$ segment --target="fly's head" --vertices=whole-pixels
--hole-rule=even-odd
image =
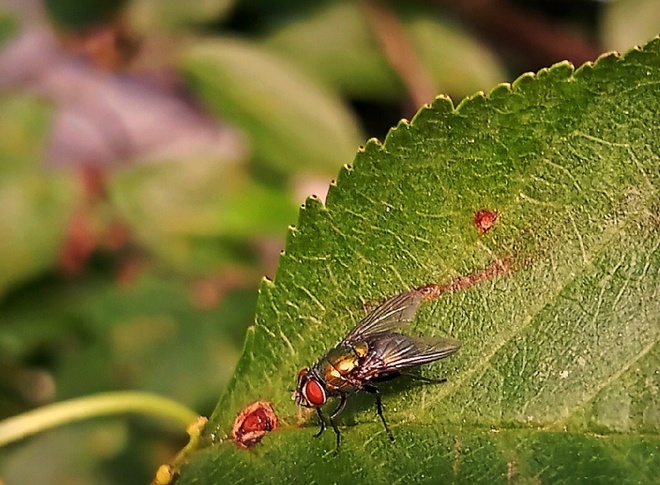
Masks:
[[[296,403],[298,405],[306,407],[321,407],[327,402],[327,396],[323,381],[313,372],[308,368],[304,368],[299,372],[297,387],[293,393],[292,398]]]

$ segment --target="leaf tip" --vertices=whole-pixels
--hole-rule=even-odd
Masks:
[[[367,140],[366,144],[358,148],[358,154],[363,153],[369,153],[375,150],[382,150],[383,146],[382,142],[378,139],[374,137]]]
[[[488,94],[488,98],[492,100],[506,97],[510,95],[512,91],[512,87],[511,83],[501,83],[492,88]]]
[[[264,275],[261,280],[261,286],[270,286],[270,287],[274,286],[273,280],[269,277],[265,275]],[[261,292],[261,287],[259,291]]]
[[[512,92],[515,91],[520,91],[524,90],[527,86],[535,80],[535,74],[531,72],[528,72],[521,75],[511,84],[511,88]]]
[[[553,65],[549,68],[543,68],[535,75],[536,79],[541,80],[549,79],[554,80],[560,81],[560,82],[569,80],[573,75],[575,71],[575,67],[571,62],[567,61],[563,61]]]
[[[409,123],[410,127],[420,123],[424,123],[425,119],[429,117],[441,118],[454,112],[455,108],[453,101],[449,96],[443,95],[438,95],[433,101],[432,103],[423,105],[417,112]]]
[[[306,201],[301,205],[301,211],[312,211],[317,212],[324,209],[324,205],[322,200],[316,195],[312,195],[307,197]],[[289,226],[294,227],[294,231],[296,226]]]
[[[474,108],[476,104],[480,104],[486,100],[486,95],[484,91],[477,91],[477,92],[463,99],[456,108],[456,111],[459,112],[468,108],[466,107]]]
[[[424,109],[430,108],[436,110],[436,111],[451,112],[453,111],[455,107],[453,102],[451,98],[446,95],[442,94],[435,97],[434,101],[429,105],[425,105]]]

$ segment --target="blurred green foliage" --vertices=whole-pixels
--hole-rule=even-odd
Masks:
[[[119,14],[121,9],[127,2],[127,0],[87,0],[82,9],[80,2],[76,0],[45,0],[44,3],[47,13],[50,19],[61,26],[71,29],[80,28],[86,28],[92,25],[101,25],[112,20]]]
[[[375,40],[365,12],[358,2],[329,2],[326,6],[305,13],[300,20],[279,25],[268,31],[264,38],[265,46],[294,60],[313,78],[338,90],[345,95],[359,99],[388,100],[400,100],[405,94],[404,87]],[[404,9],[401,18],[405,31],[425,68],[437,87],[437,92],[451,93],[459,97],[470,94],[478,90],[487,90],[506,77],[503,67],[492,51],[460,27],[442,16],[418,9]]]
[[[14,284],[35,276],[55,265],[61,245],[66,233],[66,228],[76,197],[76,187],[71,177],[61,173],[45,173],[42,158],[49,127],[52,110],[46,101],[30,97],[5,95],[0,98],[0,148],[0,255],[0,297]]]
[[[231,376],[248,326],[253,322],[259,281],[263,273],[272,276],[287,226],[297,220],[296,206],[312,191],[322,195],[343,164],[351,163],[358,146],[416,110],[409,102],[407,87],[374,36],[374,25],[359,2],[336,0],[313,2],[298,0],[96,0],[92,2],[46,0],[43,11],[33,7],[40,2],[0,2],[0,334],[0,419],[48,402],[109,390],[138,389],[162,393],[208,415]],[[0,480],[11,483],[144,484],[159,464],[168,461],[180,446],[182,433],[146,419],[128,418],[76,424],[0,450]],[[393,12],[436,90],[458,98],[516,77],[525,60],[514,59],[431,2],[397,3]],[[123,89],[141,89],[184,105],[212,127],[214,149],[189,149],[164,149],[167,139],[149,138],[152,126],[127,123],[117,95]],[[589,34],[623,49],[620,32],[633,32],[628,26],[644,21],[644,32],[654,31],[653,19],[625,9],[628,0],[599,7],[606,22],[584,25]],[[28,33],[45,28],[57,33],[56,43],[38,56],[1,57]],[[88,87],[75,85],[68,72],[88,73],[101,109],[91,117],[97,128],[71,107]],[[186,132],[187,118],[174,108],[161,120],[170,135]],[[82,147],[86,163],[51,163],[52,152]],[[90,146],[96,139],[114,158],[99,162]],[[66,138],[57,138],[64,119],[74,128]],[[135,108],[138,116],[153,109],[147,103]]]

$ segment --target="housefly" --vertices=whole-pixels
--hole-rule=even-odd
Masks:
[[[462,345],[459,341],[447,338],[414,337],[395,332],[399,328],[412,321],[418,307],[424,296],[424,289],[418,289],[392,297],[375,308],[335,347],[311,367],[302,369],[298,376],[297,387],[292,397],[298,405],[316,409],[321,427],[315,437],[320,436],[326,428],[326,421],[322,408],[330,397],[339,397],[339,403],[328,419],[336,435],[336,453],[340,450],[341,434],[335,423],[335,419],[344,409],[349,395],[359,391],[365,391],[375,396],[377,412],[390,439],[394,439],[384,418],[380,393],[374,383],[403,375],[430,382],[439,383],[445,380],[433,380],[404,372],[410,368],[445,358],[457,352]]]

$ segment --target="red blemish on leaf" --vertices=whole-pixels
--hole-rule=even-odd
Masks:
[[[266,433],[276,430],[279,423],[273,407],[271,403],[264,401],[257,401],[246,407],[237,417],[231,432],[231,436],[239,447],[245,448],[249,448],[260,442]]]
[[[510,274],[512,265],[510,259],[501,259],[492,263],[485,268],[470,274],[452,279],[445,283],[441,284],[432,283],[415,290],[422,293],[424,300],[435,300],[444,294],[467,289],[477,284],[505,275]]]
[[[488,209],[479,209],[475,214],[473,220],[474,224],[479,232],[482,234],[484,234],[490,230],[496,221],[498,217],[498,213],[496,211]]]

